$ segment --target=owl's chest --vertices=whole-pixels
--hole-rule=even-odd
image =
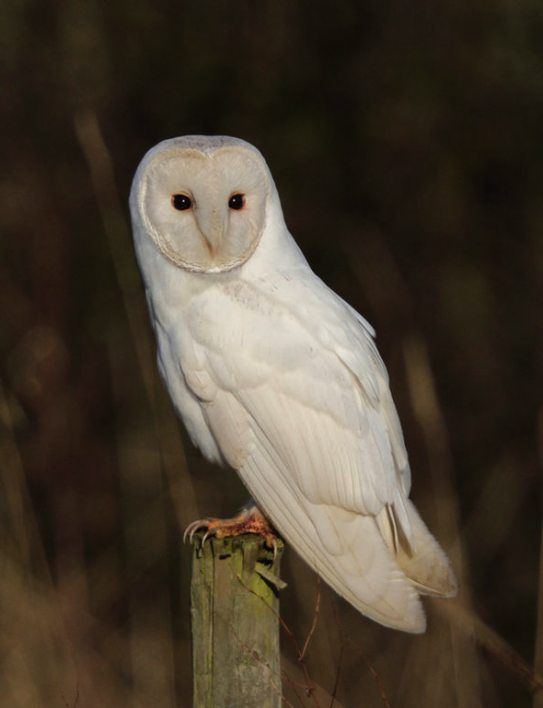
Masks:
[[[255,356],[259,356],[260,345],[268,343],[277,334],[283,342],[292,338],[293,320],[291,313],[271,293],[260,288],[256,285],[242,280],[232,280],[201,294],[190,303],[185,312],[184,323],[186,334],[196,345],[216,354],[228,351],[230,356],[240,353],[254,350]]]
[[[238,386],[255,385],[264,381],[265,377],[305,365],[314,357],[317,350],[315,339],[296,303],[285,303],[286,295],[281,289],[281,284],[253,282],[238,278],[214,283],[198,292],[182,307],[170,308],[157,318],[162,335],[161,349],[169,349],[168,358],[176,362],[178,373],[182,372],[189,387],[201,400],[212,400],[214,393],[213,384],[233,390]]]

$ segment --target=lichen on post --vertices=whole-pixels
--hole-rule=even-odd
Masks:
[[[230,706],[239,708],[281,708],[281,684],[279,638],[279,608],[278,591],[285,585],[279,578],[279,567],[283,547],[280,540],[276,554],[265,546],[261,536],[247,535],[222,539],[211,538],[202,544],[202,534],[197,534],[194,540],[192,566],[191,605],[193,660],[193,707],[198,708],[213,708]]]

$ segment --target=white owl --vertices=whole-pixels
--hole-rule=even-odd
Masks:
[[[390,394],[387,373],[374,343],[372,327],[314,274],[285,225],[278,194],[266,163],[257,149],[242,140],[228,137],[188,136],[162,142],[146,154],[135,175],[130,198],[135,245],[158,345],[158,365],[176,407],[193,441],[208,459],[235,468],[263,514],[315,571],[358,610],[383,625],[411,632],[423,632],[426,618],[418,594],[449,597],[456,593],[456,582],[448,560],[409,500],[411,476],[399,420]],[[254,505],[233,519],[195,522],[220,535],[256,529],[266,535],[270,528]]]

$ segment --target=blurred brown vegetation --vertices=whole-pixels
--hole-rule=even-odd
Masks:
[[[128,231],[126,201],[132,174],[144,151],[165,137],[190,133],[232,134],[255,143],[267,158],[278,185],[288,223],[317,273],[373,323],[390,375],[414,470],[414,497],[431,528],[450,551],[463,583],[457,602],[427,602],[430,630],[422,637],[404,636],[366,621],[323,587],[318,622],[307,649],[305,675],[292,640],[284,636],[285,696],[291,705],[316,704],[303,688],[311,675],[320,705],[329,705],[334,686],[338,706],[529,706],[543,666],[543,618],[537,633],[541,527],[540,469],[543,446],[541,328],[543,257],[543,7],[539,0],[415,2],[340,2],[111,0],[107,2],[10,0],[0,7],[3,98],[0,108],[4,146],[0,185],[1,507],[0,653],[2,706],[189,706],[191,701],[188,550],[180,544],[180,529],[199,514],[230,514],[246,497],[234,474],[209,467],[186,441],[155,371],[153,347]],[[302,646],[314,616],[315,576],[287,551],[281,612]]]

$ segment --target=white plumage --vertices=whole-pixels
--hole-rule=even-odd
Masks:
[[[390,393],[386,370],[375,346],[372,327],[314,274],[285,226],[277,191],[264,159],[255,148],[241,140],[224,137],[189,136],[161,142],[145,156],[136,173],[130,199],[135,244],[157,340],[159,369],[191,437],[207,458],[235,468],[260,508],[297,552],[341,595],[367,616],[387,626],[412,632],[424,631],[425,619],[418,593],[450,596],[456,593],[456,582],[447,558],[409,501],[410,471],[399,420]]]

